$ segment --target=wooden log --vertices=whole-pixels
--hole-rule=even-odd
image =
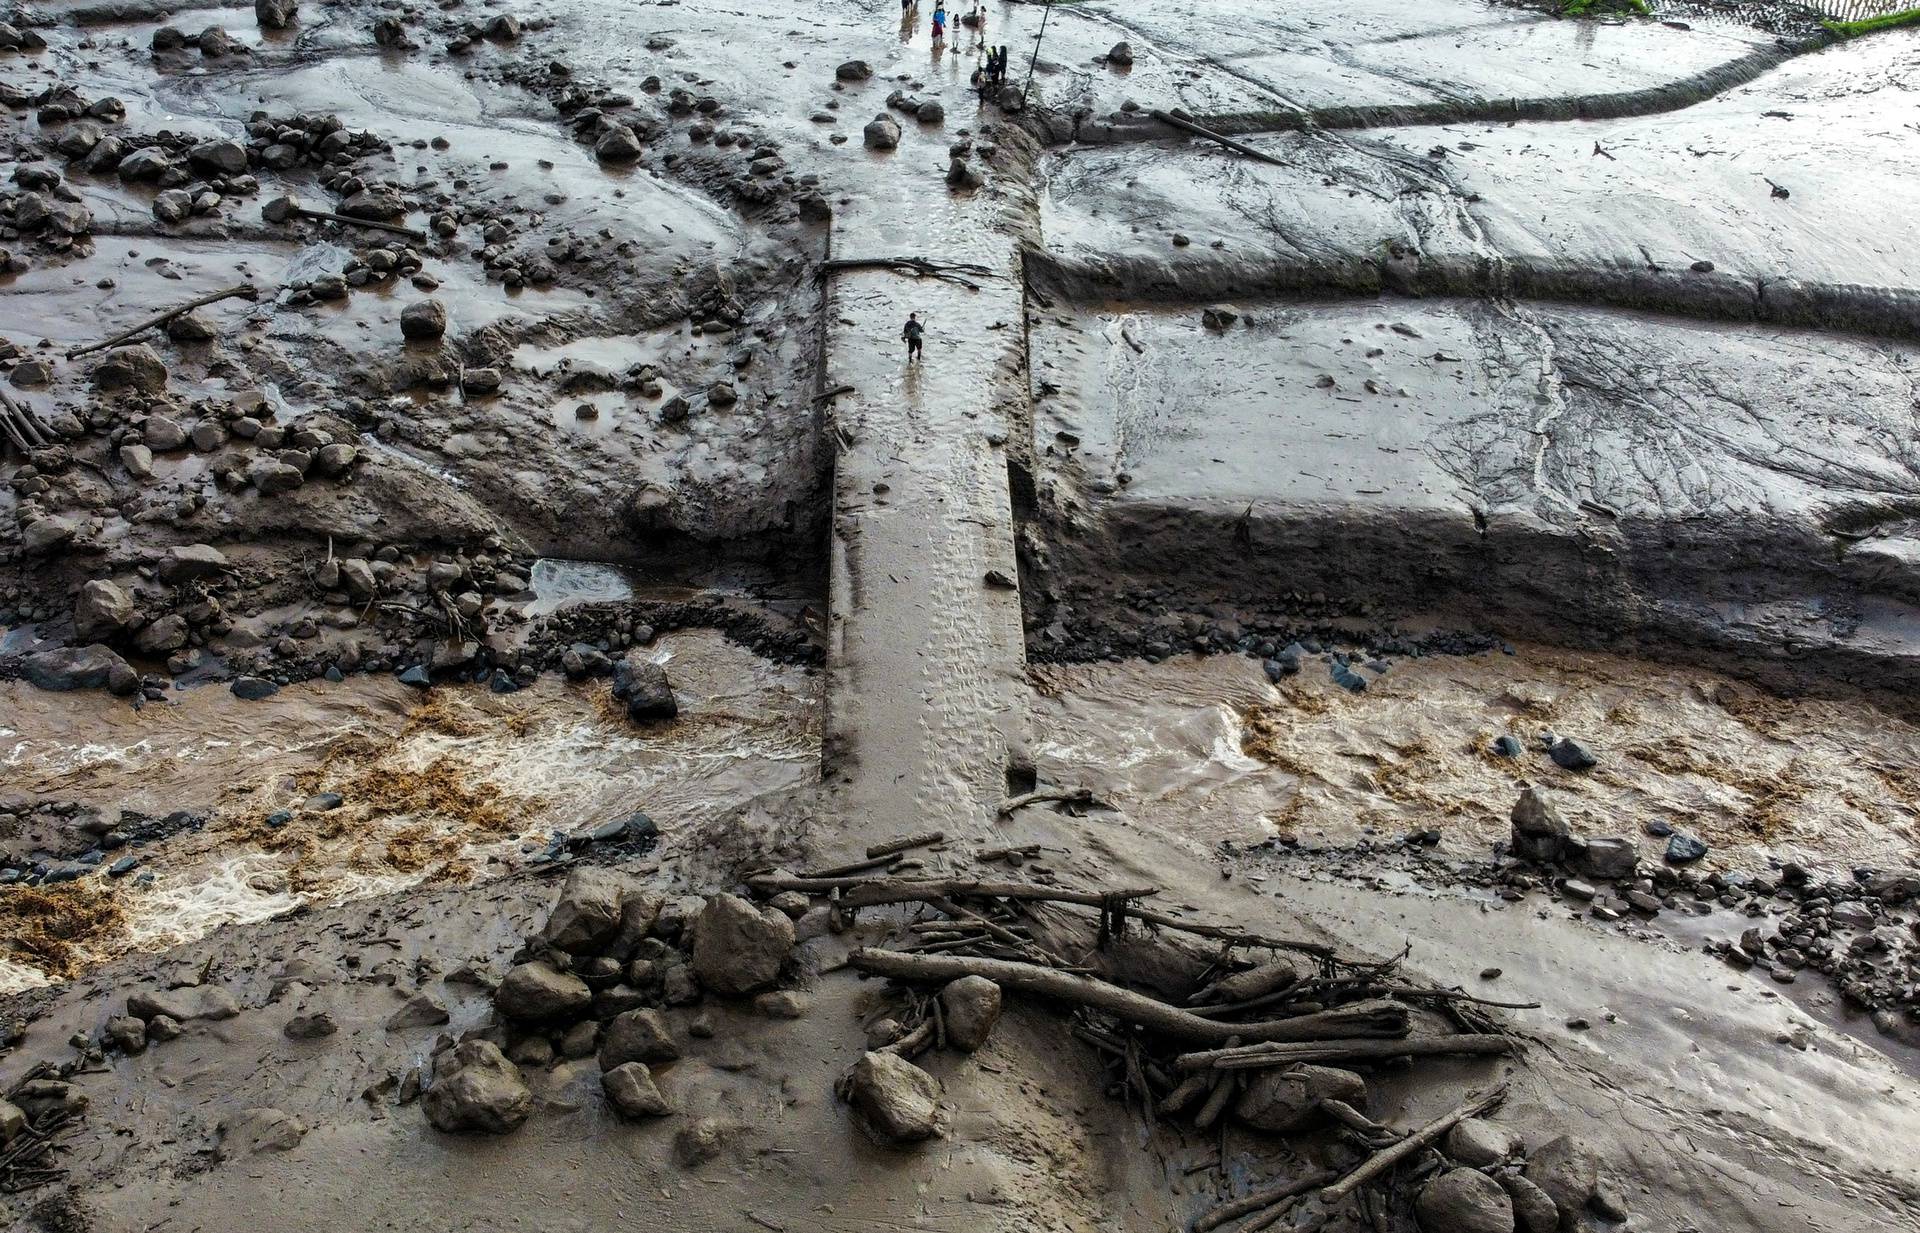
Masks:
[[[1465,1034],[1461,1035],[1387,1040],[1368,1038],[1257,1045],[1184,1054],[1174,1059],[1175,1070],[1186,1072],[1209,1069],[1247,1069],[1285,1066],[1305,1062],[1376,1060],[1398,1057],[1463,1055],[1501,1055],[1517,1050],[1518,1040],[1505,1035]]]
[[[349,216],[330,211],[320,210],[294,204],[288,211],[292,216],[321,221],[326,221],[384,231],[402,236],[423,244],[429,240],[427,234],[419,229],[384,221]]]
[[[1236,140],[1159,109],[1148,112],[1153,118],[1178,129],[1214,142],[1232,151],[1275,166],[1289,166],[1285,161]]]
[[[1480,1115],[1503,1101],[1507,1093],[1507,1084],[1502,1082],[1486,1093],[1473,1097],[1450,1112],[1430,1122],[1398,1142],[1376,1153],[1358,1167],[1322,1191],[1321,1198],[1330,1208],[1342,1202],[1359,1188],[1424,1147],[1435,1142],[1461,1121]]]
[[[1409,1023],[1405,1007],[1393,1002],[1369,1002],[1291,1019],[1249,1023],[1220,1023],[1200,1018],[1187,1011],[1100,979],[1041,967],[1035,964],[966,956],[920,955],[864,947],[848,957],[855,969],[900,980],[943,984],[966,975],[982,975],[1007,989],[1098,1009],[1172,1038],[1224,1044],[1236,1037],[1256,1041],[1308,1041],[1355,1036],[1404,1036]]]
[[[1330,1170],[1316,1172],[1295,1180],[1270,1186],[1251,1192],[1242,1198],[1219,1206],[1197,1218],[1192,1226],[1193,1233],[1205,1233],[1230,1221],[1270,1207],[1325,1185],[1336,1178],[1337,1174]]]
[[[868,859],[875,859],[893,855],[916,848],[930,846],[942,842],[945,837],[943,832],[937,830],[904,837],[868,847],[865,854]]]
[[[64,354],[68,360],[122,344],[153,328],[163,325],[177,317],[201,307],[230,298],[241,297],[256,301],[259,289],[249,283],[227,288],[165,311],[119,334],[100,342],[70,349]]]

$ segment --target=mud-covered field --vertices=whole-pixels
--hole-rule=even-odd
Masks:
[[[153,5],[59,1],[0,9],[0,1211],[25,1231],[281,1228],[1146,1229],[1441,1233],[1919,1230],[1920,1030],[1920,314],[1911,249],[1920,35],[1823,24],[1872,11],[1711,4],[1327,3],[957,3],[936,38],[934,0],[809,0],[779,8],[698,0]]]

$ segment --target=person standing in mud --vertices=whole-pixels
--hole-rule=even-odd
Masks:
[[[924,326],[918,319],[917,313],[911,313],[903,328],[902,338],[907,344],[908,353],[907,358],[910,363],[918,359],[922,350],[924,334]]]

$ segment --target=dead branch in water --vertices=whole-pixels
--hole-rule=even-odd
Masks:
[[[190,302],[165,311],[121,333],[102,341],[70,349],[64,355],[69,360],[127,342],[148,330],[161,326],[178,317],[199,308],[230,298],[239,297],[256,301],[258,297],[258,290],[253,284],[240,284],[199,298]]]
[[[1193,122],[1159,109],[1149,111],[1151,117],[1170,126],[1214,142],[1232,151],[1268,164],[1284,167],[1288,165],[1285,161]]]
[[[1296,1180],[1256,1190],[1241,1198],[1215,1208],[1196,1219],[1192,1227],[1192,1233],[1205,1233],[1230,1221],[1270,1207],[1332,1182],[1338,1175],[1327,1169]]]
[[[1312,1062],[1379,1060],[1401,1057],[1463,1055],[1498,1055],[1514,1052],[1520,1044],[1515,1038],[1503,1035],[1467,1034],[1387,1040],[1366,1038],[1255,1045],[1184,1054],[1174,1060],[1175,1069],[1183,1071],[1277,1067]]]
[[[1104,807],[1102,802],[1095,798],[1090,789],[1083,788],[1070,789],[1046,789],[1027,793],[1007,799],[998,806],[997,813],[1001,816],[1009,816],[1019,810],[1034,804],[1052,802],[1084,807]]]

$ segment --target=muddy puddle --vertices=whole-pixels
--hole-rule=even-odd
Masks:
[[[421,694],[384,677],[293,686],[260,703],[241,702],[219,686],[179,691],[176,704],[131,711],[88,694],[50,694],[8,683],[0,728],[0,776],[8,792],[79,807],[64,823],[28,820],[7,841],[11,856],[30,859],[35,838],[48,865],[94,862],[78,880],[50,886],[0,889],[16,903],[0,933],[0,991],[46,982],[130,949],[159,949],[203,936],[222,925],[263,919],[304,904],[330,904],[432,882],[482,880],[548,857],[554,840],[644,812],[664,841],[763,796],[790,790],[817,778],[819,746],[815,681],[800,670],[772,666],[712,633],[690,632],[661,639],[651,656],[668,667],[680,698],[680,718],[656,727],[635,726],[612,704],[605,681],[573,685],[552,677],[512,695],[495,695],[480,687],[442,686]],[[577,568],[551,572],[578,591],[591,585]],[[102,852],[97,835],[123,832],[137,838]]]

